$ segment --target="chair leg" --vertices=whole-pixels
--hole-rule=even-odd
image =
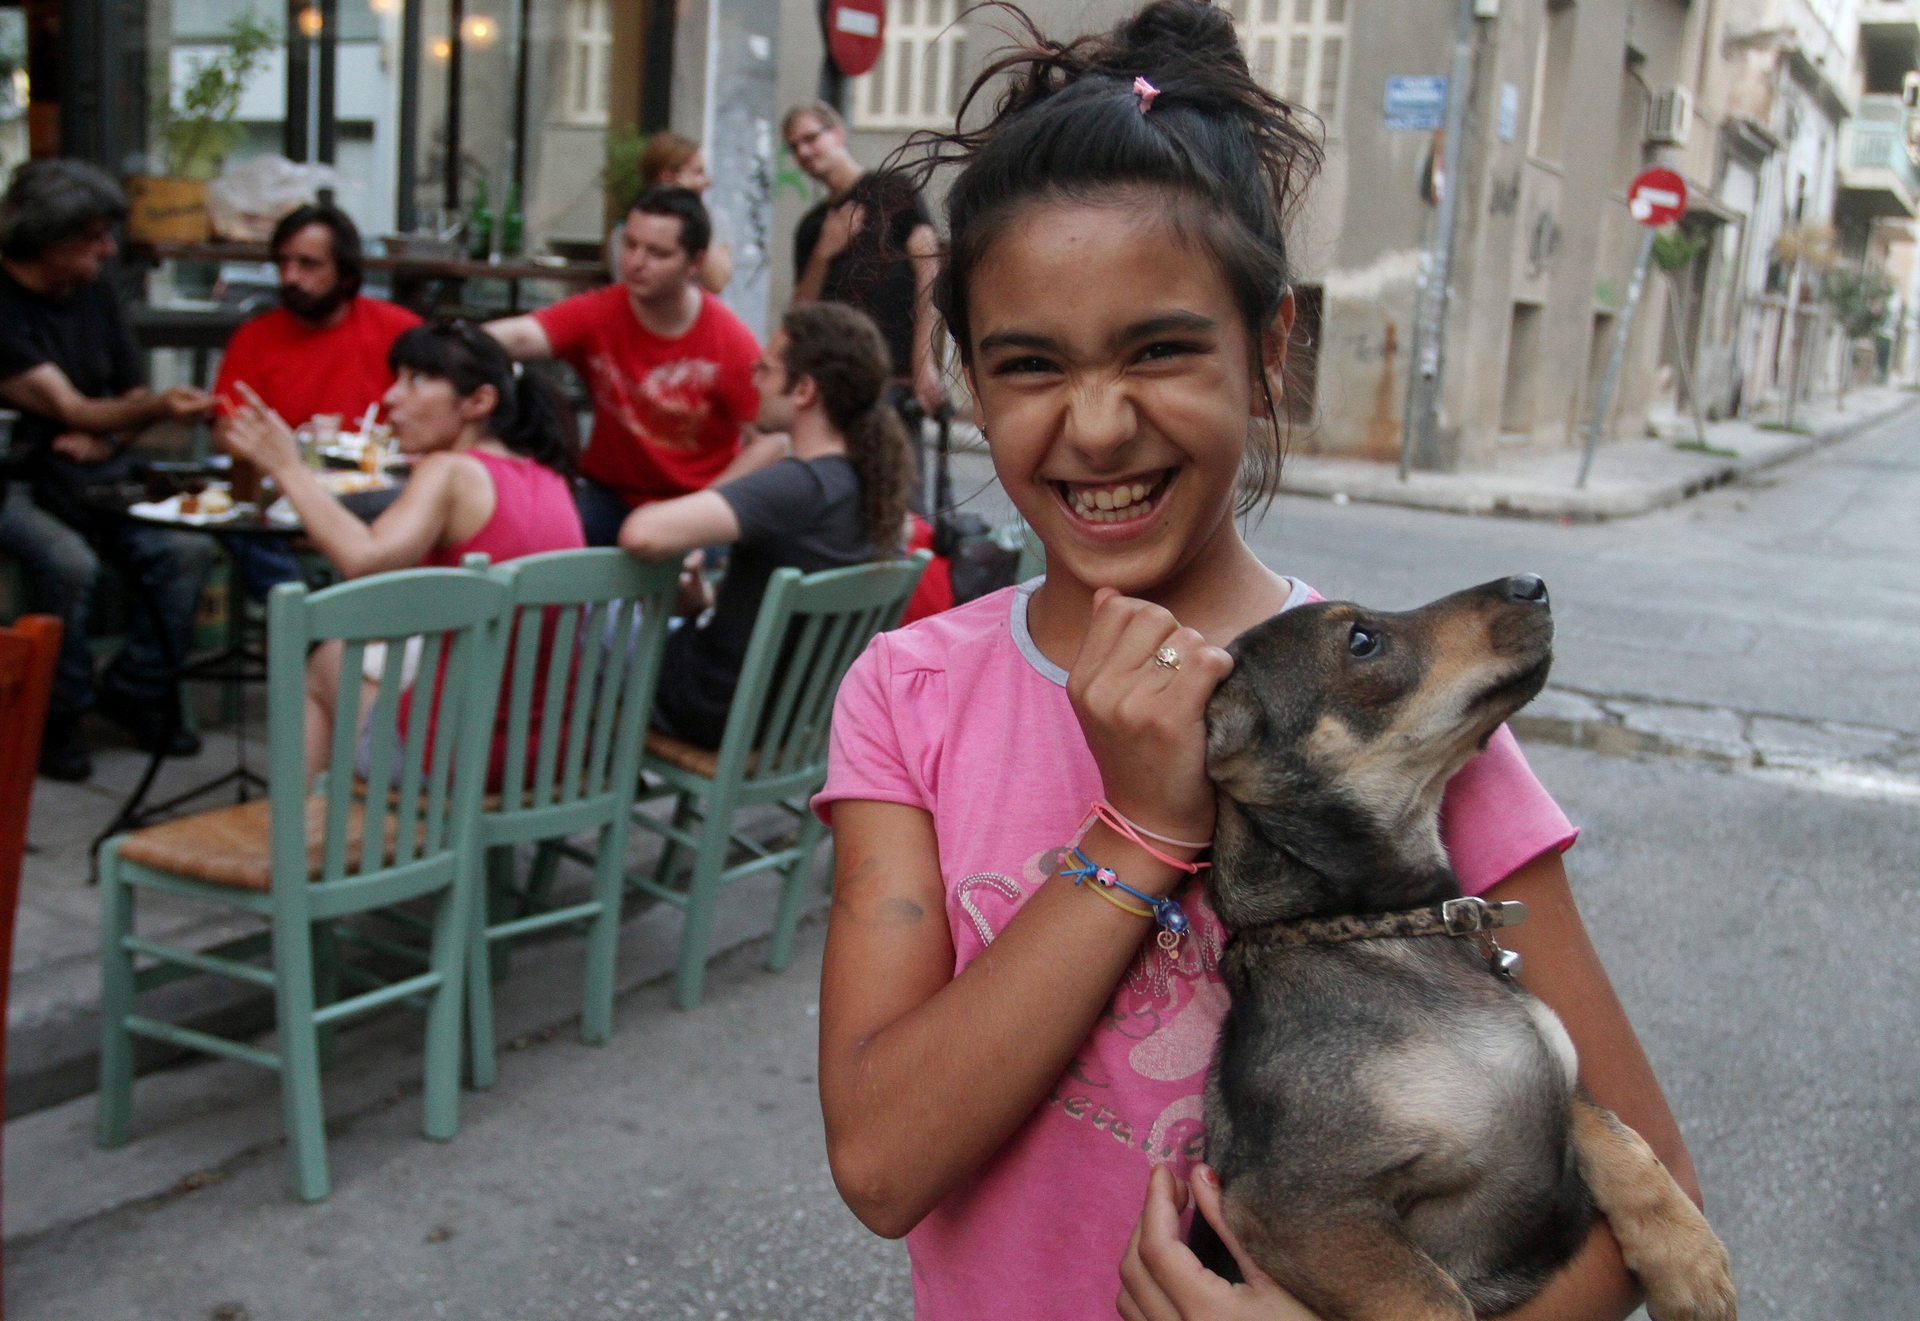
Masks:
[[[464,972],[466,984],[467,1022],[469,1054],[469,1081],[474,1088],[483,1090],[494,1085],[497,1075],[493,1005],[493,982],[484,904],[476,903],[469,918],[468,944]]]
[[[616,977],[616,963],[624,887],[624,865],[628,831],[622,822],[611,822],[603,829],[596,861],[593,897],[600,907],[588,930],[581,1032],[582,1041],[597,1045],[604,1044],[610,1036]]]
[[[687,892],[687,901],[675,979],[674,1001],[681,1009],[693,1009],[701,999],[713,925],[721,889],[721,875],[725,868],[731,845],[730,827],[732,806],[718,793],[706,803],[706,819]]]
[[[783,970],[790,961],[794,939],[816,848],[824,832],[824,827],[810,809],[798,829],[794,846],[797,856],[783,871],[782,891],[769,945],[766,966],[773,971]]]
[[[101,1003],[101,1035],[99,1089],[97,1094],[95,1141],[100,1147],[115,1148],[125,1145],[129,1137],[134,1058],[132,1037],[125,1027],[125,1018],[133,1011],[134,973],[132,954],[122,944],[123,937],[132,933],[134,905],[132,889],[119,878],[117,846],[112,840],[103,846],[99,854]]]
[[[516,861],[513,845],[498,845],[486,850],[486,870],[485,921],[489,926],[512,920],[522,915],[520,897],[516,883]],[[487,941],[489,973],[494,983],[504,982],[510,974],[511,941]]]
[[[464,960],[479,925],[469,899],[476,887],[472,875],[460,875],[443,894],[436,913],[431,948],[431,965],[441,978],[429,1002],[424,1056],[423,1133],[430,1139],[448,1141],[458,1133]],[[491,986],[487,986],[488,1006],[485,1066],[491,1071]],[[473,1057],[477,1076],[481,1071],[481,1052],[477,1041]]]
[[[328,921],[315,924],[313,928],[315,979],[315,1004],[322,1007],[334,1003],[339,997],[340,946],[335,922]],[[323,1072],[333,1067],[336,1057],[337,1028],[332,1023],[317,1028],[317,1044],[319,1064]]]
[[[667,887],[681,864],[684,846],[670,838],[666,838],[662,853],[656,868],[654,879],[656,886]],[[677,797],[671,820],[672,825],[682,832],[688,828],[694,816],[694,795],[683,791]]]
[[[551,889],[556,877],[560,856],[558,840],[543,841],[537,846],[534,860],[530,868],[526,892],[528,911],[538,911],[548,906]]]
[[[295,1194],[308,1202],[323,1200],[330,1190],[325,1143],[326,1139],[320,1076],[318,1030],[313,1020],[315,992],[312,927],[304,922],[297,925],[276,920],[273,933],[273,958],[281,1092]]]

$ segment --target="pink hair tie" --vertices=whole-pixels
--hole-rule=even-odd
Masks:
[[[1130,841],[1156,860],[1168,866],[1192,875],[1210,866],[1211,862],[1187,862],[1172,857],[1148,842],[1150,838],[1174,847],[1202,850],[1211,846],[1211,840],[1205,844],[1178,840],[1154,833],[1137,826],[1114,808],[1104,799],[1094,802],[1078,838],[1083,839],[1095,820],[1105,824],[1117,834]]]
[[[1160,90],[1143,77],[1137,75],[1132,86],[1132,91],[1139,99],[1139,109],[1144,116],[1151,107],[1155,99],[1160,94]]]

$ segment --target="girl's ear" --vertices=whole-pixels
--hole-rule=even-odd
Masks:
[[[483,422],[492,415],[499,403],[499,392],[491,383],[482,383],[470,394],[457,399],[458,412],[465,422]]]
[[[1263,419],[1268,416],[1267,403],[1269,395],[1277,405],[1284,391],[1284,368],[1289,346],[1291,330],[1296,316],[1295,296],[1290,289],[1284,296],[1274,319],[1262,336],[1261,349],[1262,367],[1268,386],[1267,393],[1256,393],[1253,401],[1252,416]]]

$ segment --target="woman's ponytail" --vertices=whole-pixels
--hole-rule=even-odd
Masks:
[[[523,454],[569,478],[575,476],[577,464],[577,426],[559,389],[537,369],[516,364],[511,395],[511,416],[505,418],[506,408],[497,409],[494,416],[497,437],[513,452]]]

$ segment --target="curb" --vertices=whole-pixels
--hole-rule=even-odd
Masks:
[[[1570,482],[1546,484],[1494,470],[1458,473],[1413,473],[1407,483],[1400,482],[1396,468],[1384,464],[1331,458],[1295,460],[1283,466],[1281,488],[1286,494],[1330,499],[1336,503],[1357,501],[1460,514],[1588,522],[1636,516],[1674,505],[1722,485],[1736,482],[1841,442],[1871,427],[1920,407],[1920,397],[1910,395],[1882,410],[1852,417],[1809,435],[1785,435],[1765,452],[1717,462],[1705,461],[1682,476],[1622,483],[1613,489],[1576,489]]]

